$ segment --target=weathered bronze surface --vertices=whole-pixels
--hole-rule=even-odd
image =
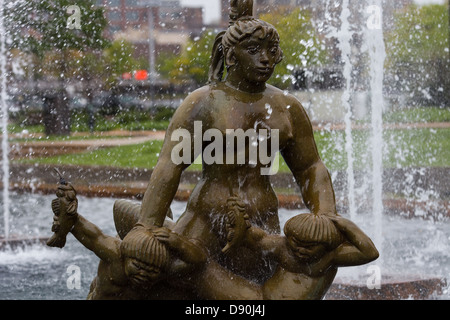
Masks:
[[[318,153],[309,119],[301,104],[295,97],[266,83],[283,57],[278,34],[273,26],[251,16],[253,6],[250,0],[231,1],[230,27],[216,37],[211,60],[210,83],[189,95],[177,110],[171,121],[158,162],[152,174],[141,207],[118,201],[114,209],[114,218],[119,237],[107,236],[80,215],[72,212],[70,208],[76,207],[76,194],[70,185],[59,187],[53,209],[55,213],[54,232],[58,241],[48,243],[52,246],[63,246],[68,230],[84,245],[100,257],[99,274],[93,282],[89,299],[321,299],[333,281],[338,267],[365,264],[377,258],[378,252],[369,238],[353,223],[337,214],[334,193],[330,176]],[[267,149],[272,156],[278,150],[295,177],[310,213],[298,215],[289,220],[282,236],[278,214],[278,201],[270,182],[270,175],[261,173],[272,164],[262,161],[249,161],[251,154],[251,140],[242,150],[224,145],[221,150],[216,147],[214,163],[203,158],[202,177],[194,189],[182,216],[175,222],[166,219],[179,184],[182,172],[212,145],[214,138],[205,139],[204,133],[211,129],[219,132],[223,141],[233,132],[247,132],[256,131],[268,133],[266,145],[275,146],[277,150]],[[179,131],[189,137],[189,161],[173,161],[174,152],[180,146]],[[203,139],[200,149],[196,144],[198,134],[195,125],[201,123]],[[246,162],[236,160],[243,151]]]

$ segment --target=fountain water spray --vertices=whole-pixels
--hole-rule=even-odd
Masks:
[[[351,33],[349,20],[350,14],[350,9],[349,0],[344,0],[342,6],[340,31],[336,34],[339,40],[339,44],[342,54],[342,59],[344,63],[343,75],[346,80],[345,88],[341,100],[346,112],[344,117],[345,127],[345,149],[347,157],[347,171],[348,205],[350,217],[353,221],[356,215],[355,192],[354,164],[353,151],[352,120],[352,110],[350,101],[351,97],[351,75],[352,71],[351,54],[351,47],[352,33]]]
[[[420,299],[420,294],[430,288],[426,296],[434,293],[448,295],[447,283],[440,273],[447,273],[448,255],[443,254],[450,238],[437,240],[438,246],[429,243],[429,236],[422,237],[414,233],[425,228],[423,222],[398,219],[394,224],[384,224],[383,187],[383,157],[385,142],[383,137],[384,85],[384,65],[387,56],[383,28],[383,0],[369,0],[355,3],[348,0],[327,0],[327,17],[332,17],[335,8],[340,7],[339,26],[333,26],[332,19],[327,35],[338,40],[341,53],[342,73],[344,80],[342,97],[340,101],[345,114],[344,118],[345,128],[345,147],[343,151],[347,156],[347,186],[346,195],[350,218],[367,227],[376,246],[380,252],[380,256],[371,269],[348,269],[340,272],[341,284],[353,286],[358,293],[354,298],[359,299],[366,288],[369,296],[386,299],[392,296],[391,288],[402,288],[393,298],[401,297],[401,291],[407,292],[409,296]],[[365,154],[360,155],[367,169],[361,168],[361,183],[354,171],[355,158],[353,141],[359,142],[352,128],[352,119],[356,114],[352,109],[357,103],[354,98],[358,84],[367,90],[368,96],[366,105],[370,114],[370,134]],[[421,241],[437,256],[420,259],[429,253],[423,250],[420,257],[416,257],[415,245],[420,246]],[[412,261],[426,265],[426,270],[418,276],[408,268]],[[427,274],[431,265],[427,260],[435,262],[438,267],[437,276]],[[437,229],[448,230],[445,224],[429,227],[433,232]],[[367,81],[358,82],[361,71],[367,72]],[[405,251],[412,245],[414,252],[412,259]],[[424,284],[419,291],[415,286],[419,280]],[[359,211],[364,208],[368,214]],[[410,236],[413,241],[404,240]],[[358,60],[358,53],[363,58]],[[357,69],[364,65],[364,70]],[[367,280],[365,288],[363,280]]]
[[[386,56],[383,34],[382,21],[382,0],[372,0],[372,4],[365,3],[366,13],[372,14],[367,21],[367,25],[365,37],[368,54],[370,61],[368,68],[370,80],[369,85],[371,100],[371,133],[372,171],[371,175],[372,191],[372,210],[375,224],[376,242],[380,246],[381,236],[381,219],[383,210],[382,197],[382,179],[383,167],[382,162],[383,130],[382,115],[384,107],[383,102],[384,63]],[[345,150],[347,157],[347,191],[349,215],[352,220],[356,219],[357,211],[354,166],[352,123],[353,112],[351,103],[352,95],[352,39],[353,33],[350,21],[351,7],[349,0],[343,0],[340,17],[341,25],[339,29],[330,34],[338,38],[342,57],[343,67],[343,76],[346,82],[341,101],[346,113],[344,118],[345,126]]]
[[[366,11],[356,13],[361,17],[365,15],[366,19],[360,19],[360,23],[367,21],[366,25],[352,25],[352,20],[357,23],[359,19],[351,19],[353,5],[347,0],[343,0],[340,15],[340,27],[330,31],[329,35],[336,37],[339,41],[339,48],[341,52],[341,60],[343,64],[343,76],[345,80],[341,101],[343,107],[345,111],[344,121],[345,127],[345,151],[347,158],[347,166],[346,170],[347,184],[348,212],[351,220],[357,220],[358,210],[367,197],[357,198],[355,171],[354,142],[352,123],[354,113],[352,108],[354,104],[352,100],[353,94],[353,68],[355,67],[352,55],[353,46],[352,42],[357,28],[364,30],[363,36],[365,45],[360,49],[367,51],[368,61],[367,68],[369,76],[368,87],[370,94],[371,134],[370,146],[371,158],[371,172],[363,187],[365,192],[372,189],[372,204],[371,208],[373,220],[373,238],[377,246],[381,250],[381,241],[383,206],[382,198],[383,152],[383,129],[382,116],[384,108],[383,101],[384,62],[386,57],[386,52],[383,35],[382,16],[382,0],[368,0],[362,7]],[[327,7],[332,5],[330,1]],[[372,184],[370,189],[368,183]]]
[[[371,121],[372,135],[371,139],[372,151],[372,177],[373,191],[372,206],[374,221],[374,241],[377,247],[381,249],[382,243],[382,226],[383,204],[382,198],[383,150],[383,123],[382,116],[384,108],[383,88],[384,72],[384,64],[386,57],[386,50],[383,35],[382,12],[382,0],[374,0],[372,6],[368,7],[373,9],[371,18],[378,21],[368,21],[367,39],[371,39],[369,47],[370,66],[369,70],[370,78],[371,102]]]
[[[0,82],[1,89],[0,93],[1,115],[2,119],[1,123],[2,129],[2,160],[3,182],[3,203],[4,225],[4,234],[5,238],[9,237],[9,211],[10,206],[9,201],[9,161],[8,157],[9,153],[8,134],[8,128],[7,128],[9,117],[7,103],[7,92],[6,87],[7,83],[6,64],[6,51],[5,47],[6,43],[6,35],[4,23],[4,7],[5,5],[4,0],[0,0],[0,74]]]

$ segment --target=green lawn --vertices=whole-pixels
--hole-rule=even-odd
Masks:
[[[50,157],[27,160],[18,160],[21,162],[31,163],[68,165],[99,166],[127,167],[146,168],[153,168],[156,164],[162,145],[162,141],[153,141],[140,144],[98,149],[93,151],[75,154],[62,155]]]
[[[383,152],[384,167],[412,167],[417,166],[450,167],[450,129],[404,129],[400,130],[384,130],[385,148]],[[55,164],[90,165],[145,168],[153,168],[156,164],[162,145],[162,141],[152,141],[143,144],[115,147],[97,150],[85,153],[27,160],[20,160],[28,162],[47,164]],[[347,157],[344,150],[345,140],[345,135],[343,131],[315,132],[316,143],[323,161],[330,170],[344,170],[347,166]],[[355,169],[371,166],[371,150],[369,146],[370,132],[363,130],[354,130],[353,135],[354,144],[353,148],[354,164]],[[281,158],[278,172],[286,172],[290,170]],[[192,165],[189,170],[201,170],[201,165]]]
[[[153,112],[156,114],[150,114],[149,112],[133,110],[122,112],[114,116],[104,116],[98,113],[95,114],[94,132],[102,132],[114,130],[128,130],[132,131],[143,130],[166,130],[173,114],[174,110],[170,108],[161,108]],[[14,123],[8,124],[8,132],[13,133],[22,133],[24,130],[30,133],[44,133],[45,131],[43,123],[30,125],[25,115],[14,120]],[[88,125],[89,121],[89,115],[84,110],[73,110],[71,116],[71,132],[89,132],[90,129]]]
[[[413,123],[417,122],[421,123],[428,122],[450,122],[450,108],[441,108],[433,107],[423,108],[415,107],[417,108],[401,109],[396,111],[392,111],[388,112],[383,115],[383,121],[386,123]]]
[[[414,167],[418,166],[443,167],[450,167],[450,129],[402,129],[400,130],[385,130],[383,136],[384,143],[383,154],[383,166],[387,168],[398,167]],[[345,135],[343,131],[334,131],[336,132],[316,133],[316,140],[320,154],[327,166],[332,170],[340,170],[347,167],[347,154],[344,149],[345,141]],[[372,148],[370,144],[371,138],[370,131],[360,130],[353,131],[353,142],[354,140],[353,153],[354,165],[355,169],[371,166]],[[381,151],[379,146],[376,151]]]

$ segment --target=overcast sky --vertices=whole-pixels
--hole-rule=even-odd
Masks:
[[[204,7],[204,23],[210,23],[219,20],[220,16],[220,0],[181,0],[181,4],[185,6],[189,6],[196,7],[200,6]],[[445,2],[445,0],[414,0],[416,3],[421,4],[437,3],[441,4]]]
[[[205,23],[209,23],[220,20],[220,0],[181,0],[181,4],[184,6],[190,7],[194,7],[203,6],[204,8],[204,21]]]

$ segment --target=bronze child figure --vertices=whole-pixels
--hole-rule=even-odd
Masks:
[[[354,266],[365,264],[377,259],[379,254],[369,237],[352,222],[338,215],[332,216],[304,213],[293,217],[286,222],[284,229],[285,236],[269,234],[258,228],[252,226],[248,231],[243,244],[252,248],[260,248],[265,251],[270,258],[278,261],[278,266],[273,276],[264,283],[262,287],[264,300],[315,300],[323,298],[333,281],[339,267]]]
[[[65,243],[65,237],[57,232],[61,230],[68,230],[88,249],[94,252],[100,259],[97,276],[92,282],[88,299],[143,299],[157,296],[157,292],[152,291],[152,287],[157,283],[165,279],[176,278],[194,266],[204,264],[206,260],[206,252],[198,243],[192,242],[165,227],[142,230],[144,233],[131,233],[125,237],[127,241],[122,241],[119,237],[115,237],[104,234],[98,227],[86,219],[76,211],[77,205],[76,190],[70,185],[59,185],[56,198],[52,203],[54,212],[54,221],[52,229],[56,232],[58,241],[49,241],[47,245],[62,248]]]

